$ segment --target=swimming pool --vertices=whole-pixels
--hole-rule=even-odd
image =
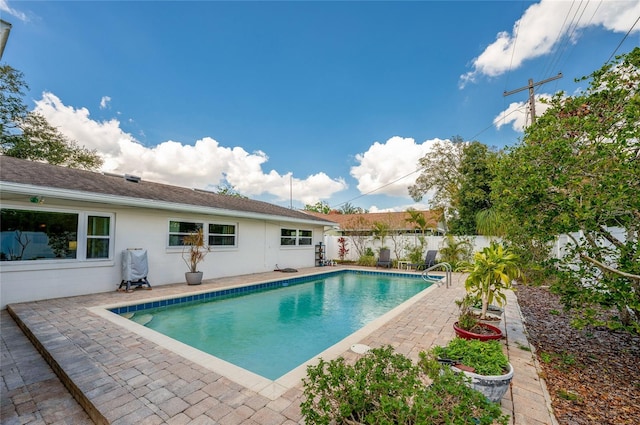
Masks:
[[[383,275],[377,276],[352,273],[340,273],[311,279],[307,282],[267,289],[257,289],[253,292],[229,295],[205,302],[194,302],[143,310],[136,313],[131,320],[142,320],[147,327],[196,348],[258,374],[268,379],[275,380],[418,293],[430,285],[419,278]]]
[[[319,356],[329,360],[342,353],[420,298],[426,295],[430,284],[414,274],[363,272],[356,270],[341,270],[333,272],[199,293],[183,297],[150,301],[143,304],[120,306],[102,306],[112,312],[131,315],[145,321],[153,317],[144,327],[118,316],[94,311],[147,338],[239,383],[270,397],[275,397],[297,384],[306,372],[306,364],[312,364]],[[218,346],[224,349],[233,348],[233,357],[228,357],[228,353],[214,351],[206,354],[207,348],[200,348],[201,342],[209,338],[215,336]],[[215,316],[201,310],[196,314],[183,316],[182,309],[186,305],[199,309],[214,305]],[[186,331],[160,329],[171,328],[175,322],[186,323]],[[274,370],[264,371],[255,362],[277,364]],[[168,324],[163,324],[159,317],[166,312],[173,316]],[[346,306],[337,302],[349,300],[353,296],[360,299],[357,303],[347,301]],[[318,341],[322,343],[312,348],[309,343]],[[238,343],[244,343],[244,348],[238,349]],[[204,302],[211,299],[218,300],[212,303]],[[153,327],[168,334],[158,333]],[[296,322],[305,323],[296,328]]]

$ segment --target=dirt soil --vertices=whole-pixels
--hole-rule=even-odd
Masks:
[[[571,315],[564,311],[557,296],[544,287],[517,285],[516,295],[524,317],[530,343],[535,347],[537,357],[543,371],[543,376],[549,391],[555,415],[560,425],[588,424],[635,425],[640,424],[640,337],[623,332],[591,327],[578,331],[570,325]]]

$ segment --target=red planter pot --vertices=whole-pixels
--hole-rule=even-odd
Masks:
[[[502,338],[503,336],[501,329],[492,325],[482,322],[477,325],[483,327],[492,331],[492,334],[479,334],[467,331],[458,327],[458,321],[453,325],[456,335],[465,339],[475,339],[483,341],[492,340],[497,340]]]

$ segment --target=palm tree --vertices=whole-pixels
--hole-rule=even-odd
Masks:
[[[489,305],[495,301],[498,305],[502,306],[506,301],[506,295],[504,291],[510,289],[512,280],[520,276],[520,272],[517,255],[506,249],[500,244],[492,242],[489,247],[485,247],[482,251],[474,253],[474,263],[469,265],[464,271],[470,273],[465,283],[465,288],[470,295],[480,298],[482,303],[481,319],[486,319],[486,313]]]
[[[460,263],[469,259],[472,246],[470,242],[466,239],[456,239],[452,234],[448,234],[443,241],[443,246],[439,249],[440,261],[443,262],[449,263],[454,271]]]
[[[505,229],[505,219],[494,207],[481,210],[476,214],[476,230],[478,234],[490,237],[497,237],[504,236],[506,232]]]

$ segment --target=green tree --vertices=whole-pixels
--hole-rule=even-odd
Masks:
[[[219,185],[218,184],[216,193],[219,194],[224,195],[231,196],[243,199],[248,199],[248,197],[238,192],[234,186],[226,182],[224,183]]]
[[[409,208],[405,211],[409,214],[409,218],[406,218],[405,221],[410,224],[414,225],[416,229],[420,230],[422,235],[426,235],[425,234],[429,227],[425,216],[423,212],[416,210],[412,208]]]
[[[365,256],[368,243],[371,238],[371,226],[363,216],[357,214],[348,218],[344,225],[344,235],[349,236],[358,257]]]
[[[348,202],[344,204],[337,210],[342,214],[360,214],[367,213],[367,210],[364,209],[360,207],[356,207],[351,204]]]
[[[485,145],[477,141],[464,145],[460,167],[460,187],[456,194],[454,203],[457,207],[457,214],[450,221],[450,231],[457,235],[477,235],[477,223],[476,219],[478,212],[491,208],[491,182],[494,176],[490,166],[496,160],[496,153]]]
[[[328,214],[332,211],[330,207],[326,202],[322,201],[318,201],[315,205],[306,204],[303,209],[306,211],[317,212],[317,213]]]
[[[476,228],[477,234],[492,237],[500,237],[506,235],[506,228],[505,230],[506,221],[502,213],[501,213],[492,205],[491,207],[478,211],[475,216]]]
[[[95,150],[89,150],[68,139],[54,127],[50,125],[42,115],[34,112],[28,112],[22,98],[25,89],[28,89],[22,73],[7,65],[1,65],[0,70],[0,152],[4,155],[31,160],[47,162],[51,164],[86,169],[98,169],[102,164],[102,160]]]
[[[411,197],[417,202],[427,195],[433,194],[430,200],[431,208],[442,208],[446,213],[457,210],[457,193],[460,188],[461,182],[460,166],[465,145],[464,140],[459,136],[454,136],[452,140],[438,141],[434,143],[430,152],[419,160],[419,164],[422,170],[415,183],[408,188]]]
[[[388,235],[390,234],[391,230],[389,223],[381,221],[377,221],[373,223],[372,222],[372,226],[371,230],[373,234],[373,240],[380,240],[382,247],[385,247],[385,242]]]
[[[0,65],[0,129],[3,137],[16,128],[18,119],[27,116],[27,106],[23,103],[22,99],[24,92],[28,87],[24,80],[23,73],[7,65]]]
[[[526,132],[523,142],[513,147],[498,163],[492,194],[498,210],[509,223],[506,228],[509,240],[520,247],[523,254],[537,249],[539,254],[546,254],[556,235],[567,234],[571,242],[562,260],[563,277],[555,287],[563,294],[562,300],[568,308],[576,308],[582,315],[582,323],[607,324],[611,326],[626,326],[640,333],[640,249],[638,240],[640,225],[640,140],[640,47],[618,58],[582,80],[592,78],[588,87],[581,95],[569,96],[559,93],[550,100],[550,107]],[[613,316],[600,316],[595,306],[615,307],[617,314]]]
[[[457,270],[460,266],[470,258],[473,246],[469,240],[462,238],[458,238],[451,234],[448,234],[443,240],[442,245],[439,250],[440,260],[441,262],[445,262],[450,264],[453,270]]]

